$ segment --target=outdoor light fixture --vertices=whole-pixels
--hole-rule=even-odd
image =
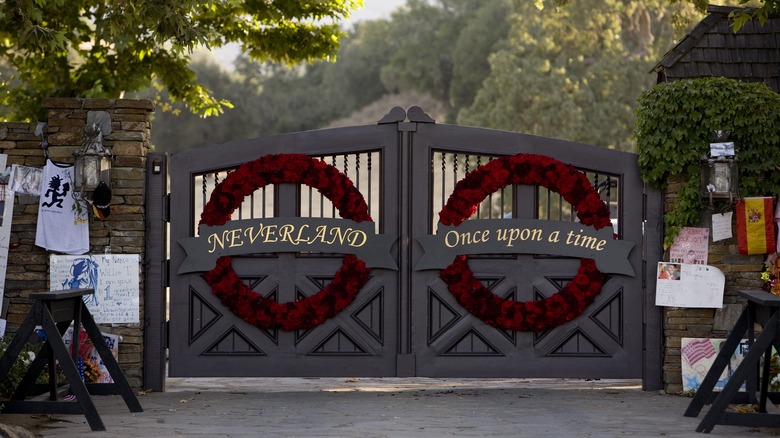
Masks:
[[[114,156],[109,149],[103,146],[102,140],[104,135],[111,134],[111,122],[109,114],[104,111],[89,111],[87,119],[87,123],[83,136],[81,149],[75,153],[74,182],[75,189],[82,192],[94,190],[102,180],[110,186],[110,170]]]
[[[728,199],[731,204],[738,196],[738,159],[735,152],[734,143],[726,141],[728,136],[728,131],[715,131],[715,142],[710,143],[710,152],[700,160],[702,170],[701,175],[701,196],[708,200],[712,208],[715,199]]]

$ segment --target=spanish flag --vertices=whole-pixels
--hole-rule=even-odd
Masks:
[[[776,249],[775,240],[773,209],[773,198],[769,197],[751,197],[737,200],[737,232],[739,253],[745,255],[773,253]]]

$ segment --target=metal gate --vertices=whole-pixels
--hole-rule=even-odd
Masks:
[[[661,387],[661,316],[653,302],[654,268],[660,256],[660,194],[644,191],[634,154],[552,139],[501,131],[437,124],[417,106],[406,111],[396,107],[376,125],[296,133],[238,142],[174,154],[170,159],[170,250],[168,347],[170,376],[396,376],[642,378],[647,388]],[[497,157],[520,153],[542,154],[572,165],[586,174],[610,208],[612,224],[620,239],[637,243],[629,258],[637,276],[610,275],[593,304],[574,320],[540,334],[494,329],[460,307],[435,270],[415,271],[414,266],[423,254],[417,238],[435,233],[438,214],[457,181],[477,167]],[[214,186],[237,166],[265,155],[293,152],[322,159],[347,174],[364,196],[378,233],[398,237],[391,251],[400,269],[374,269],[355,301],[335,317],[309,330],[264,330],[248,324],[225,308],[199,273],[175,275],[185,255],[178,241],[196,235],[199,216]],[[341,264],[342,255],[298,252],[233,257],[233,269],[256,292],[284,303],[312,295],[330,281]],[[580,259],[538,255],[510,255],[470,256],[469,264],[476,277],[496,295],[524,302],[554,294],[576,274]],[[268,217],[338,217],[338,213],[321,194],[304,185],[281,184],[258,190],[233,214],[233,219]],[[508,217],[575,221],[573,209],[555,192],[532,186],[510,186],[489,196],[473,219]],[[146,336],[155,336],[154,324]]]

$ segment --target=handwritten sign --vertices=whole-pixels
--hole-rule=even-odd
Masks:
[[[139,309],[140,296],[139,263],[140,257],[136,254],[121,255],[117,254],[95,255],[86,254],[77,256],[63,255],[52,255],[50,261],[50,290],[89,288],[95,289],[95,293],[84,297],[85,304],[97,323],[136,323],[140,322]]]
[[[670,261],[673,263],[678,263],[699,264],[706,265],[708,260],[708,250],[709,228],[683,227],[679,232],[670,248]]]
[[[686,264],[679,264],[660,262],[658,266],[658,278],[656,286],[656,306],[664,306],[698,308],[721,308],[723,304],[723,299],[725,283],[725,276],[718,268],[708,265]]]
[[[733,237],[732,232],[732,222],[733,212],[728,212],[724,213],[717,213],[712,215],[712,238],[713,242],[724,240]]]
[[[437,235],[422,236],[417,239],[423,247],[424,253],[415,266],[415,270],[436,269],[444,268],[459,254],[539,254],[556,255],[594,259],[599,271],[634,276],[634,271],[627,257],[634,245],[632,241],[614,240],[612,227],[598,229],[575,222],[522,219],[488,219],[462,222],[459,226],[446,226],[439,224]]]
[[[374,222],[357,222],[345,219],[327,218],[270,218],[230,221],[220,226],[201,226],[199,236],[180,239],[179,243],[188,255],[177,270],[179,274],[190,272],[207,271],[213,269],[218,258],[232,255],[285,252],[311,252],[355,254],[370,267],[397,269],[396,261],[390,254],[391,247],[395,243],[396,237],[374,234]]]

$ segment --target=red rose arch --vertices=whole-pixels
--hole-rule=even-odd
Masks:
[[[254,291],[242,281],[232,267],[231,258],[226,256],[218,259],[215,268],[202,276],[211,287],[212,291],[233,313],[252,325],[266,329],[280,329],[288,331],[315,327],[336,315],[351,303],[368,280],[370,271],[362,260],[353,255],[346,255],[340,268],[327,286],[312,296],[293,302],[279,303],[272,299],[266,298]],[[212,226],[225,224],[247,195],[269,184],[293,183],[306,185],[316,189],[332,202],[342,217],[356,222],[371,221],[366,203],[363,197],[346,175],[324,162],[302,154],[279,154],[265,156],[240,166],[215,187],[201,217],[200,224]]]
[[[459,225],[473,214],[480,203],[490,194],[510,184],[539,185],[558,193],[575,208],[580,223],[599,229],[611,225],[608,209],[584,174],[573,167],[546,156],[529,154],[519,154],[493,160],[471,172],[457,183],[447,203],[439,214],[440,222],[445,225]],[[451,265],[440,271],[440,277],[447,285],[449,290],[464,308],[491,326],[509,330],[541,332],[572,320],[581,314],[600,292],[606,276],[596,269],[595,261],[582,258],[578,273],[561,291],[545,299],[523,302],[518,302],[498,297],[475,278],[468,265],[467,256],[457,256]]]

